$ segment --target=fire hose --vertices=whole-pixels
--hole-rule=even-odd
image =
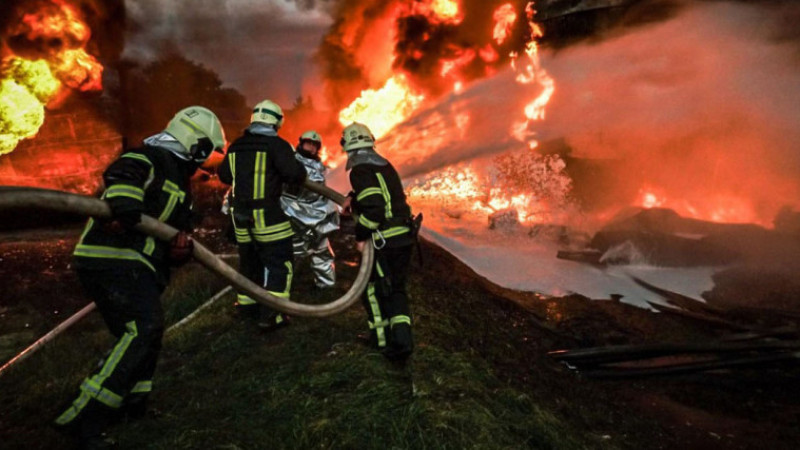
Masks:
[[[341,297],[327,304],[315,305],[299,303],[274,296],[242,275],[203,245],[194,241],[193,257],[209,270],[225,279],[238,291],[246,294],[254,300],[284,313],[301,317],[327,317],[342,312],[357,302],[368,282],[374,257],[374,245],[363,245],[361,263],[355,280],[349,290]],[[55,211],[99,218],[111,218],[111,210],[106,202],[96,198],[65,192],[45,189],[25,187],[0,186],[0,211],[23,208]],[[0,374],[11,365],[41,347],[70,326],[86,316],[93,308],[94,304],[90,304],[48,333],[0,368]],[[161,240],[168,241],[176,234],[178,230],[147,215],[142,215],[142,219],[136,229]],[[343,206],[346,197],[323,185],[306,180],[304,188],[322,195]]]

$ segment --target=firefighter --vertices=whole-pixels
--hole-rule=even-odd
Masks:
[[[102,433],[112,417],[122,410],[135,418],[143,415],[161,345],[164,326],[164,317],[159,298],[169,281],[170,265],[186,262],[192,254],[193,243],[189,237],[192,199],[189,179],[213,151],[222,151],[226,143],[223,129],[214,112],[199,106],[193,106],[179,111],[162,132],[146,139],[140,148],[128,149],[102,174],[106,188],[102,197],[109,204],[112,214],[109,220],[89,219],[74,252],[77,274],[86,292],[92,297],[111,332],[118,340],[98,370],[81,382],[78,398],[55,419],[57,428],[78,435],[84,448],[103,448]],[[159,241],[135,229],[144,213],[181,230],[170,243]]]
[[[219,170],[219,177],[222,182],[233,186],[230,210],[240,257],[240,272],[276,297],[289,298],[293,273],[292,237],[294,233],[289,219],[281,208],[280,199],[283,184],[301,185],[306,177],[304,166],[296,159],[291,145],[276,134],[284,121],[282,109],[271,100],[264,100],[256,105],[252,114],[251,124],[231,146]],[[287,317],[255,301],[246,295],[239,292],[235,306],[241,315],[256,321],[260,327],[267,330],[274,329],[287,323]]]
[[[286,189],[281,198],[281,206],[290,219],[295,235],[293,239],[294,257],[310,256],[315,285],[319,289],[331,288],[335,283],[335,274],[334,255],[327,236],[339,228],[339,217],[337,209],[333,202],[323,196],[295,186]],[[321,136],[315,131],[307,131],[301,135],[296,149],[295,158],[302,163],[307,172],[307,179],[324,185],[327,168],[320,160]]]
[[[349,206],[356,217],[356,241],[363,242],[373,237],[376,249],[374,266],[363,300],[368,317],[371,344],[382,351],[388,359],[404,361],[411,353],[413,348],[411,315],[406,292],[406,284],[414,240],[411,212],[398,174],[392,165],[375,151],[375,139],[368,127],[359,123],[353,123],[344,129],[341,142],[348,159],[346,168],[350,171],[350,180],[353,190],[349,196]]]

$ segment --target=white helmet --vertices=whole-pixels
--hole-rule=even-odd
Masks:
[[[344,129],[340,143],[346,153],[355,150],[365,148],[373,148],[375,144],[375,140],[374,136],[370,130],[366,125],[355,122]]]
[[[282,108],[274,102],[270,100],[264,100],[256,105],[251,116],[251,123],[259,122],[270,125],[274,125],[276,129],[280,128],[283,124],[284,118]]]
[[[222,151],[226,144],[225,133],[217,116],[210,110],[201,106],[192,106],[181,110],[170,120],[164,131],[176,139],[186,150],[185,158],[200,163],[204,162],[213,151]]]
[[[315,131],[311,130],[305,132],[301,135],[299,140],[302,144],[303,141],[310,141],[319,144],[321,147],[322,141],[321,136]]]

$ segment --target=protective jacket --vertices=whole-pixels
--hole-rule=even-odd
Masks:
[[[292,220],[306,228],[311,229],[316,236],[325,236],[339,229],[339,219],[338,212],[332,201],[321,195],[302,188],[289,186],[284,192],[280,200],[283,210]],[[327,169],[321,161],[304,156],[299,152],[295,154],[295,159],[304,166],[307,173],[307,179],[324,185]]]
[[[410,232],[411,210],[407,203],[401,180],[397,172],[387,160],[383,165],[367,162],[354,164],[350,173],[350,179],[353,190],[353,209],[358,217],[356,225],[356,239],[360,241],[367,240],[371,233],[377,246],[397,247],[408,246],[414,242]]]
[[[405,359],[413,351],[412,322],[406,286],[414,238],[411,232],[411,213],[398,173],[390,163],[371,149],[360,149],[348,155],[348,164],[351,168],[350,179],[353,190],[353,210],[358,218],[356,224],[356,239],[360,241],[366,240],[372,235],[376,249],[371,276],[363,297],[363,304],[367,313],[372,345],[379,349],[390,359]]]
[[[174,154],[157,147],[146,146],[126,151],[104,171],[103,177],[106,187],[102,198],[108,202],[115,215],[137,213],[149,215],[180,230],[191,231],[191,205],[190,178],[196,169],[196,164],[179,159]],[[159,283],[166,284],[169,276],[169,266],[166,260],[169,244],[156,239],[134,229],[113,232],[104,227],[102,221],[90,218],[74,252],[76,268],[101,269],[112,264],[117,267],[145,267],[156,273]]]
[[[336,278],[335,274],[334,255],[328,240],[327,236],[339,228],[339,218],[338,211],[332,201],[321,195],[310,191],[299,186],[287,186],[281,199],[281,204],[285,212],[289,217],[295,233],[293,240],[293,252],[296,257],[309,256],[316,286],[322,288],[334,286]],[[322,184],[325,184],[325,173],[327,169],[320,160],[299,150],[295,155],[298,161],[303,164],[308,174],[308,180]]]
[[[306,172],[302,164],[295,159],[291,145],[276,134],[268,134],[254,133],[250,128],[230,146],[226,157],[218,172],[220,180],[224,183],[233,185],[233,192],[231,209],[238,244],[253,242],[268,243],[291,237],[293,233],[290,223],[280,204],[283,183],[294,184],[301,184],[306,176]]]
[[[227,155],[219,170],[219,178],[224,183],[232,185],[231,214],[240,256],[240,272],[275,296],[289,299],[293,274],[292,237],[294,233],[288,218],[281,208],[280,199],[284,182],[293,186],[302,183],[306,175],[303,165],[295,159],[291,145],[278,136],[273,127],[257,122],[252,124],[229,148]],[[236,305],[245,316],[261,317],[263,324],[276,325],[283,321],[283,316],[265,306],[261,306],[243,292],[238,292]]]

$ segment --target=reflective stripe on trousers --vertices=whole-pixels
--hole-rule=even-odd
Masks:
[[[56,423],[60,425],[64,425],[70,422],[84,409],[91,399],[95,399],[100,402],[112,408],[120,408],[122,401],[122,396],[107,389],[102,386],[105,381],[114,371],[127,350],[138,335],[138,331],[135,321],[126,323],[126,331],[121,337],[106,360],[99,373],[90,378],[86,378],[80,387],[81,393],[71,406],[56,419]]]

